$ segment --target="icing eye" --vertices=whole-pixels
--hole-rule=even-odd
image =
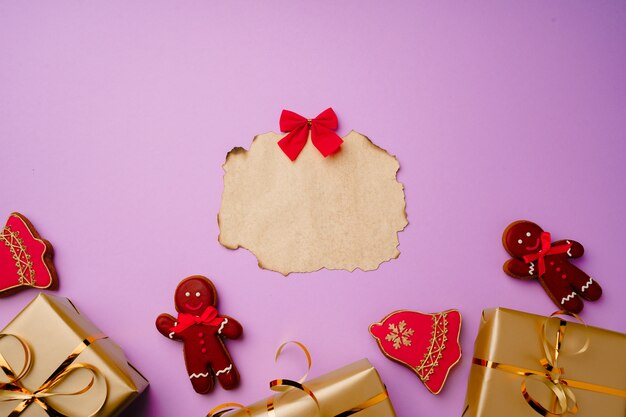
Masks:
[[[187,297],[191,296],[190,295],[190,292],[186,292],[185,295]]]
[[[516,242],[519,242],[517,243],[521,245],[523,243],[522,239],[520,239]]]
[[[195,293],[196,297],[200,297],[201,295],[201,293],[199,292],[197,292]]]
[[[530,231],[529,233],[528,231],[526,234],[527,237],[530,237],[531,235]]]

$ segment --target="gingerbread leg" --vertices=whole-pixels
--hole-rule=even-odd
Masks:
[[[551,298],[559,308],[574,313],[578,313],[583,309],[584,305],[582,300],[570,285],[569,282],[556,276],[547,274],[539,280],[541,284]]]
[[[209,366],[205,366],[204,372],[192,372],[188,368],[189,376],[190,380],[194,389],[197,393],[204,394],[208,393],[212,391],[214,387],[214,381],[213,374],[208,371]]]
[[[570,277],[570,283],[574,290],[582,297],[587,300],[594,301],[600,298],[602,294],[602,290],[599,284],[591,277],[586,274],[586,273],[575,266],[570,264],[566,270],[568,277]]]
[[[236,388],[239,384],[239,375],[238,371],[234,365],[230,369],[226,368],[222,368],[225,372],[220,374],[217,378],[220,384],[224,389],[229,390]]]
[[[211,365],[220,384],[224,389],[228,390],[236,388],[239,384],[240,377],[238,371],[229,356],[225,353],[218,358],[213,358]]]

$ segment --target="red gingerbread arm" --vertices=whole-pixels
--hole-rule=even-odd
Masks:
[[[527,263],[518,259],[509,259],[503,266],[503,270],[509,275],[516,278],[525,279],[531,279],[537,275],[537,266],[536,262]]]
[[[180,334],[176,334],[170,330],[176,325],[175,318],[168,314],[162,314],[157,317],[156,322],[156,326],[158,331],[163,335],[171,339],[178,340],[182,340]]]
[[[224,320],[219,328],[218,333],[224,337],[231,339],[237,339],[241,337],[243,332],[243,328],[239,322],[231,317],[227,316],[223,316]]]
[[[571,240],[560,240],[553,243],[552,246],[564,245],[571,244],[570,248],[567,252],[568,257],[573,258],[577,258],[581,257],[584,253],[584,247],[579,242]]]

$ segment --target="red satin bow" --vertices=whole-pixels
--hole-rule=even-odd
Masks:
[[[179,333],[185,330],[195,324],[204,324],[214,326],[219,326],[225,318],[218,317],[218,312],[216,308],[210,306],[199,316],[195,316],[191,314],[179,313],[177,322],[179,323],[170,329],[171,332]]]
[[[564,245],[560,245],[552,247],[551,244],[551,236],[549,232],[542,232],[540,236],[541,247],[538,252],[532,254],[526,255],[523,258],[526,263],[532,262],[536,260],[538,263],[538,276],[542,276],[546,272],[545,261],[545,256],[565,253],[571,248],[572,244],[570,243]]]
[[[311,139],[313,144],[320,152],[325,157],[334,153],[339,149],[343,141],[334,131],[338,128],[338,119],[331,107],[321,112],[315,119],[307,119],[298,114],[288,110],[283,110],[280,119],[280,131],[289,133],[277,143],[285,154],[294,162],[307,142],[309,128],[311,131]]]

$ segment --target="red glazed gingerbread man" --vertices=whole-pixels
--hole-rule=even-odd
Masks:
[[[215,307],[217,303],[217,292],[211,281],[204,276],[191,276],[180,282],[175,293],[175,306],[178,313],[178,320],[167,314],[160,314],[156,321],[156,327],[160,333],[172,339],[183,341],[185,361],[189,377],[195,391],[202,394],[210,392],[214,389],[214,377],[216,377],[222,387],[227,390],[236,388],[239,384],[239,374],[223,342],[223,338],[237,339],[242,336],[243,330],[241,324],[231,317],[219,315]]]
[[[583,308],[583,302],[581,297],[587,300],[594,301],[600,298],[602,290],[598,283],[584,272],[569,262],[569,258],[577,258],[583,256],[584,248],[580,243],[572,240],[561,240],[551,244],[550,233],[544,231],[536,224],[526,220],[514,222],[507,227],[503,235],[503,244],[508,253],[513,257],[504,264],[503,269],[509,275],[516,278],[529,279],[538,279],[550,297],[560,309],[575,313],[580,312]]]

